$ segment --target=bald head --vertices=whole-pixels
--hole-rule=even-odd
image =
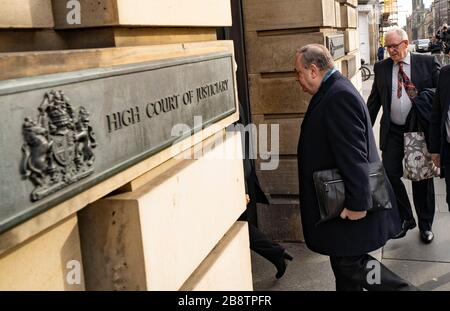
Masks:
[[[334,68],[334,62],[332,56],[325,46],[317,44],[309,44],[297,50],[295,62],[295,68],[297,75],[297,80],[302,90],[310,94],[314,95],[318,90],[324,77],[328,71]]]
[[[325,46],[318,44],[309,44],[297,50],[297,58],[301,58],[304,66],[309,67],[314,64],[321,71],[327,71],[334,68],[334,62],[330,52]]]

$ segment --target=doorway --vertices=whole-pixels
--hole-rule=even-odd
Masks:
[[[370,49],[369,25],[369,16],[368,12],[360,12],[358,13],[359,17],[359,23],[360,45],[360,49],[361,57],[367,64],[371,64]]]

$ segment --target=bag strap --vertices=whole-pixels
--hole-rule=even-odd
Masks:
[[[411,97],[409,93],[407,92],[406,92],[408,96],[410,99],[412,107],[411,108],[411,115],[409,119],[409,124],[408,131],[411,132],[424,132],[423,128],[417,120],[417,114],[414,107],[415,103],[415,97]]]
[[[418,127],[417,120],[417,116],[414,107],[411,107],[410,115],[408,119],[407,118],[408,126],[408,132],[416,132],[416,128]]]
[[[419,121],[418,123],[417,113],[414,106],[415,105],[414,98],[410,97],[411,103],[412,105],[411,109],[410,116],[407,121],[409,122],[408,127],[408,131],[411,132],[424,132],[424,130],[420,123]]]

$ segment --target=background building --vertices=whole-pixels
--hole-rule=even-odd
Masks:
[[[380,39],[382,39],[382,32],[380,34],[382,14],[382,6],[379,1],[367,0],[358,0],[358,25],[360,40],[360,48],[361,58],[370,64],[374,64],[376,61],[377,50],[380,44]]]
[[[412,0],[413,10],[412,14],[407,19],[407,25],[406,30],[410,36],[410,40],[422,39],[427,38],[431,38],[443,24],[448,24],[450,13],[450,0],[434,0],[428,9],[424,8],[423,0]]]
[[[437,20],[439,27],[446,23],[448,24],[449,20],[450,10],[450,1],[448,0],[435,0],[434,3],[435,8],[437,13]]]
[[[423,0],[412,0],[412,13],[410,17],[409,16],[410,20],[409,24],[411,28],[408,31],[410,36],[409,37],[410,41],[420,39],[427,38],[426,34],[428,33],[428,27],[426,23],[426,17],[428,10],[424,6]]]
[[[424,24],[424,38],[432,38],[436,32],[436,28],[435,27],[433,7],[429,7],[431,8],[426,12]]]

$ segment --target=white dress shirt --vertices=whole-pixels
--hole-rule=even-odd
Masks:
[[[405,125],[407,117],[412,107],[411,100],[407,94],[404,85],[402,88],[402,94],[401,98],[397,98],[398,83],[399,65],[398,63],[394,63],[392,74],[392,89],[391,112],[390,117],[392,123],[399,125]],[[409,52],[403,61],[403,69],[407,76],[411,79],[411,56]]]

